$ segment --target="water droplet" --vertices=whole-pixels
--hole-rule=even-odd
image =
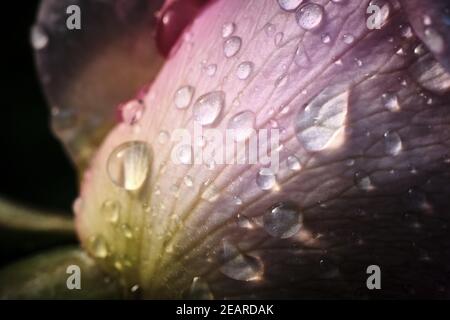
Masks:
[[[94,257],[98,258],[103,259],[107,257],[109,253],[109,250],[105,240],[102,236],[98,235],[100,236],[92,236],[90,239],[90,247],[93,253]]]
[[[286,161],[287,163],[287,165],[290,170],[297,171],[301,170],[302,166],[298,158],[294,156],[289,156]]]
[[[168,132],[166,131],[160,131],[159,135],[158,136],[158,141],[160,144],[164,144],[168,142],[170,138],[170,136]]]
[[[237,217],[237,224],[240,228],[247,229],[253,229],[254,227],[253,223],[250,220],[247,216],[240,214],[238,214]]]
[[[232,130],[234,140],[238,142],[246,140],[254,131],[255,114],[251,111],[242,111],[233,116],[229,121],[227,126],[227,130]]]
[[[242,203],[243,203],[241,198],[238,196],[234,196],[233,198],[235,205],[239,205],[238,206],[242,205]]]
[[[187,175],[185,176],[184,176],[183,180],[185,185],[188,187],[192,187],[193,185],[193,178],[191,176]]]
[[[249,61],[245,61],[245,62],[240,63],[237,68],[236,74],[239,79],[241,80],[245,80],[249,77],[253,70],[253,63]]]
[[[277,78],[274,85],[278,88],[278,87],[282,87],[285,86],[288,82],[289,78],[288,74],[284,74]]]
[[[324,12],[323,7],[317,4],[309,3],[302,6],[296,13],[296,19],[299,26],[305,30],[311,30],[315,29],[320,26],[323,20]]]
[[[445,43],[444,39],[439,33],[439,32],[432,28],[426,28],[424,34],[425,34],[424,41],[428,47],[433,53],[440,54],[444,52],[445,47]]]
[[[344,33],[343,38],[344,43],[348,44],[352,44],[355,40],[354,36],[350,34],[345,34]]]
[[[402,148],[402,141],[399,135],[395,132],[388,131],[384,134],[385,150],[388,155],[396,156],[401,152]]]
[[[224,46],[223,49],[225,57],[230,58],[236,55],[239,51],[241,47],[242,43],[242,42],[241,38],[236,36],[232,36],[224,42]]]
[[[134,285],[130,288],[130,290],[133,294],[134,293],[138,292],[140,290],[140,286],[137,284],[136,284]]]
[[[323,33],[321,37],[322,43],[327,44],[331,42],[331,38],[329,34],[327,33]]]
[[[234,33],[236,26],[234,23],[230,22],[229,23],[225,23],[222,28],[222,36],[223,38],[227,38],[231,36]]]
[[[199,277],[195,277],[192,282],[189,292],[189,299],[200,300],[210,300],[214,299],[214,297],[207,282],[203,280],[203,279]]]
[[[388,110],[392,112],[396,112],[400,110],[400,106],[397,95],[394,93],[385,93],[382,95],[382,99],[384,107]]]
[[[130,142],[126,142],[115,148],[109,156],[107,163],[107,171],[110,178],[113,183],[120,187],[130,191],[139,189],[143,184],[147,178],[150,170],[150,166],[151,156],[149,147],[145,142],[137,141],[132,141]]]
[[[184,86],[179,88],[176,92],[174,96],[174,103],[177,109],[183,109],[188,108],[190,104],[195,91],[195,89],[191,86]]]
[[[219,116],[224,106],[225,102],[225,93],[222,91],[213,91],[202,96],[198,98],[193,107],[193,111],[194,119],[202,125],[204,126],[213,124]]]
[[[415,47],[414,52],[415,54],[420,56],[426,53],[426,50],[423,44],[419,44],[419,45]]]
[[[103,202],[102,207],[101,209],[107,221],[113,224],[115,224],[119,221],[121,208],[120,203],[116,201],[111,200],[107,200]]]
[[[131,239],[133,238],[133,234],[132,230],[130,226],[126,224],[123,224],[121,227],[123,234],[127,239]]]
[[[264,27],[264,29],[266,36],[270,37],[274,35],[276,31],[276,27],[275,25],[271,23],[267,23]]]
[[[217,69],[217,65],[215,64],[211,64],[206,67],[206,74],[211,77],[215,75]]]
[[[347,114],[349,92],[338,85],[337,87],[329,87],[323,91],[317,96],[302,110],[298,114],[296,120],[296,135],[298,140],[306,150],[315,152],[336,146],[341,140],[337,139],[345,122]]]
[[[189,145],[183,145],[181,146],[176,146],[173,148],[177,148],[176,152],[176,156],[179,162],[179,163],[187,165],[192,164],[193,156],[192,147]]]
[[[274,237],[281,238],[287,238],[291,237],[297,233],[300,229],[302,225],[302,216],[299,209],[295,204],[287,203],[281,203],[276,205],[264,214],[263,221],[264,228],[267,233]]]
[[[275,36],[274,42],[275,46],[280,46],[284,36],[284,33],[282,32],[278,32]]]
[[[242,281],[256,281],[261,279],[263,274],[264,268],[262,261],[259,258],[241,253],[237,248],[224,241],[223,248],[222,258],[224,262],[220,267],[220,271],[225,275],[232,279]]]
[[[256,179],[256,184],[263,190],[269,190],[276,186],[276,179],[275,175],[272,170],[273,169],[267,168],[261,168],[258,173]]]
[[[278,5],[279,3],[280,8],[286,11],[293,11],[299,7],[299,5],[304,1],[302,0],[278,0]]]
[[[133,125],[137,123],[139,121],[143,114],[144,110],[144,105],[141,101],[137,100],[133,100],[125,104],[120,107],[121,111],[122,118],[124,122],[125,123],[129,125]]]
[[[30,38],[32,46],[35,50],[41,50],[45,48],[48,44],[49,40],[48,36],[45,31],[42,27],[38,25],[34,25],[31,29]]]
[[[355,183],[358,188],[364,191],[369,191],[374,190],[374,187],[371,180],[369,175],[366,173],[362,171],[360,171],[355,173],[354,178]]]

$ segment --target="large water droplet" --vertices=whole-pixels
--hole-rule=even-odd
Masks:
[[[399,135],[395,132],[388,131],[384,134],[385,150],[388,155],[397,156],[402,150],[402,141]]]
[[[396,112],[400,110],[400,106],[397,95],[394,93],[385,93],[382,95],[382,99],[384,107],[388,110],[392,112]]]
[[[238,142],[246,140],[254,131],[255,114],[251,111],[243,111],[231,117],[228,123],[227,128],[228,130],[232,130],[234,140]]]
[[[308,104],[305,109],[300,111],[297,116],[296,126],[297,138],[306,150],[316,152],[334,146],[333,142],[340,143],[338,137],[345,122],[347,113],[349,92],[338,87],[328,87],[323,91]]]
[[[280,8],[286,11],[293,11],[299,7],[299,5],[304,1],[302,0],[278,0],[278,5],[279,3]]]
[[[239,51],[241,47],[242,43],[242,42],[241,38],[236,36],[232,36],[224,42],[224,46],[223,49],[225,57],[230,58],[236,55]]]
[[[133,141],[124,143],[114,149],[111,153],[107,161],[107,172],[112,182],[118,186],[127,190],[136,190],[140,188],[147,178],[150,170],[150,166],[151,156],[149,147],[145,142],[137,141]]]
[[[274,172],[269,168],[261,168],[258,173],[256,179],[256,184],[263,190],[269,190],[276,186],[276,178]]]
[[[302,216],[299,209],[295,204],[287,203],[280,203],[271,208],[268,212],[265,213],[263,219],[264,227],[265,231],[274,237],[281,238],[287,238],[291,237],[297,233],[300,229],[302,225]]]
[[[302,6],[296,13],[296,19],[299,26],[305,30],[310,30],[315,29],[320,26],[323,20],[324,12],[323,7],[317,4],[309,3]]]
[[[253,63],[249,61],[245,61],[245,62],[240,63],[237,68],[236,74],[239,79],[242,80],[246,80],[250,75],[253,69]]]
[[[199,277],[195,277],[192,282],[189,292],[189,299],[200,300],[210,300],[214,299],[214,297],[207,282],[203,280],[203,279]]]
[[[120,215],[121,207],[119,202],[112,200],[106,200],[102,205],[101,209],[107,221],[113,224],[115,224],[119,221],[120,217]]]
[[[174,96],[174,102],[175,106],[179,109],[183,109],[187,108],[190,104],[195,90],[192,86],[183,86],[177,90]]]
[[[202,96],[198,98],[193,107],[193,115],[195,120],[204,126],[213,124],[219,116],[224,106],[225,102],[225,93],[222,91],[213,91]]]
[[[220,268],[220,271],[225,275],[232,279],[242,281],[256,281],[261,279],[264,271],[264,267],[262,262],[259,258],[241,253],[237,248],[226,242],[224,242],[223,247],[222,259],[225,261]]]
[[[48,44],[49,40],[48,36],[45,31],[41,26],[37,25],[36,25],[31,28],[30,38],[32,46],[35,50],[41,50],[45,48]]]

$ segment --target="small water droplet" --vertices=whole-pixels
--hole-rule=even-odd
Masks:
[[[385,150],[388,155],[397,156],[402,150],[402,141],[399,135],[395,132],[388,131],[384,134]]]
[[[289,169],[293,171],[297,171],[301,170],[302,166],[299,160],[296,156],[289,156],[286,161],[287,161],[287,165]]]
[[[284,33],[282,32],[278,32],[275,36],[274,42],[275,46],[280,46],[282,41],[283,41]]]
[[[321,39],[322,43],[327,44],[331,42],[331,38],[329,34],[327,33],[325,33],[321,35]]]
[[[211,64],[206,67],[206,74],[211,77],[214,76],[217,70],[217,65],[215,64]]]
[[[119,202],[111,200],[107,200],[103,202],[102,207],[101,209],[107,221],[113,224],[115,224],[119,221],[120,217],[120,215],[121,207]]]
[[[362,171],[360,171],[355,173],[354,178],[355,183],[358,188],[364,191],[369,191],[374,190],[374,187],[371,180],[370,176],[366,173]]]
[[[352,44],[355,40],[354,36],[350,34],[344,34],[343,39],[344,43],[348,44]]]
[[[158,141],[160,144],[164,144],[168,142],[170,138],[170,136],[168,132],[166,131],[160,131],[159,135],[158,136]]]
[[[183,180],[185,185],[188,187],[192,187],[193,185],[193,178],[191,176],[187,175],[185,176],[184,176]]]
[[[225,23],[222,28],[222,36],[223,38],[227,38],[231,36],[234,33],[236,26],[234,23],[230,22],[229,23]]]
[[[276,179],[275,175],[272,170],[273,169],[267,168],[261,168],[258,173],[256,179],[256,184],[263,190],[269,190],[275,187],[276,185]]]
[[[317,28],[322,24],[324,14],[323,7],[317,4],[309,3],[302,6],[296,13],[296,19],[299,26],[305,30],[312,30]]]
[[[241,203],[243,203],[241,198],[239,196],[235,196],[233,197],[234,203],[234,204],[239,206],[243,204]]]
[[[432,52],[438,54],[440,54],[444,52],[445,47],[445,43],[444,39],[440,34],[439,32],[432,28],[426,28],[424,34],[425,34],[424,41]]]
[[[173,148],[176,148],[176,156],[179,162],[179,163],[187,165],[192,164],[193,156],[192,147],[189,145],[184,145],[180,146],[176,146]]]
[[[254,227],[253,223],[251,221],[247,216],[240,214],[238,214],[237,217],[237,224],[240,228],[247,229],[253,229]]]
[[[299,7],[299,5],[304,1],[302,0],[278,0],[278,5],[279,3],[280,8],[286,11],[293,11]]]
[[[382,99],[384,107],[388,110],[392,112],[396,112],[400,110],[400,105],[398,100],[398,96],[394,93],[385,93],[382,95]]]
[[[226,242],[224,242],[223,249],[222,258],[224,262],[220,267],[220,271],[225,275],[232,279],[242,281],[256,281],[261,279],[263,274],[264,268],[262,261],[258,258],[254,256],[244,254],[240,252],[237,248]]]
[[[270,37],[274,35],[276,31],[276,27],[275,25],[271,23],[267,23],[264,27],[264,29],[266,36]]]
[[[236,73],[238,78],[241,80],[245,80],[249,77],[253,70],[253,63],[249,61],[244,61],[246,62],[243,62],[238,65]]]
[[[175,92],[174,99],[174,103],[177,109],[183,109],[188,108],[190,104],[195,91],[195,89],[191,86],[185,86],[181,87]]]
[[[34,25],[31,29],[30,38],[32,46],[35,50],[41,50],[45,48],[48,44],[49,42],[49,38],[45,31],[42,27],[38,25]]]
[[[121,227],[123,234],[127,239],[131,239],[133,238],[133,234],[132,230],[130,226],[126,224],[123,224]]]
[[[139,189],[143,184],[147,178],[150,170],[150,166],[151,156],[149,147],[145,142],[137,141],[133,141],[129,142],[126,142],[115,148],[108,157],[107,164],[107,172],[112,182],[116,185],[130,191]]]
[[[236,55],[239,51],[241,47],[242,43],[242,42],[241,38],[236,36],[232,36],[225,41],[224,44],[223,50],[225,57],[230,58]]]
[[[193,111],[194,119],[202,125],[204,126],[211,125],[216,121],[220,114],[225,104],[225,93],[222,91],[213,91],[202,96],[198,98],[193,107]]]
[[[194,277],[189,292],[189,299],[200,300],[210,300],[214,299],[214,297],[207,282],[202,279],[202,278],[198,277]]]
[[[105,240],[102,236],[98,235],[100,236],[92,236],[90,239],[90,247],[92,250],[94,257],[98,258],[103,259],[107,257],[109,253],[109,250]]]
[[[238,142],[246,140],[254,131],[255,114],[251,111],[242,111],[233,116],[229,121],[227,127],[228,130],[232,130],[234,140]]]
[[[302,216],[299,209],[295,204],[289,203],[280,203],[269,209],[264,215],[263,220],[264,229],[267,233],[274,237],[281,238],[287,238],[291,237],[297,233],[300,229],[302,225]]]
[[[133,100],[125,104],[120,107],[123,121],[130,126],[135,124],[139,121],[143,114],[144,110],[144,105],[141,101],[137,100]]]

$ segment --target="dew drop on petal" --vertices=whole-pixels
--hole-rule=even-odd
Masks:
[[[222,259],[224,262],[220,267],[221,273],[232,279],[240,281],[256,281],[261,279],[263,275],[264,270],[264,266],[261,260],[255,256],[247,255],[242,253],[235,247],[227,242],[224,241],[223,246]]]
[[[90,239],[90,247],[95,258],[103,259],[107,257],[109,253],[109,250],[106,242],[103,236],[99,235],[100,236],[92,236]]]
[[[226,23],[222,26],[222,36],[223,38],[227,38],[231,36],[234,33],[236,26],[234,23],[230,22]]]
[[[185,176],[184,176],[183,180],[185,185],[188,187],[192,187],[194,183],[193,180],[193,178],[191,176],[187,175]]]
[[[192,147],[189,145],[184,145],[180,146],[175,146],[176,150],[176,155],[179,163],[187,165],[192,164],[193,156]]]
[[[355,40],[354,36],[350,34],[345,34],[344,33],[343,38],[344,43],[348,44],[352,44]]]
[[[137,123],[141,118],[144,112],[144,105],[141,101],[137,100],[133,100],[127,103],[126,103],[120,107],[121,111],[122,119],[125,123],[129,125],[133,125]]]
[[[239,51],[241,47],[242,43],[242,42],[241,38],[236,36],[232,36],[225,41],[224,44],[223,50],[225,57],[230,58],[236,55]]]
[[[214,76],[217,70],[217,65],[215,64],[211,64],[207,66],[205,70],[206,70],[206,74],[211,77]]]
[[[195,89],[191,86],[183,86],[178,89],[175,93],[174,98],[174,103],[177,109],[183,109],[188,108],[190,104],[195,91]]]
[[[370,176],[366,173],[362,171],[360,171],[355,173],[354,178],[355,185],[361,190],[366,191],[370,191],[374,189]]]
[[[392,112],[396,112],[400,110],[400,106],[397,95],[394,93],[385,93],[382,95],[382,99],[384,107],[388,110]]]
[[[287,165],[288,168],[293,171],[297,171],[301,170],[302,166],[299,160],[296,156],[289,156],[286,161]]]
[[[267,23],[264,27],[264,31],[266,35],[266,36],[270,37],[274,35],[276,31],[276,27],[275,25],[271,23]]]
[[[112,182],[119,187],[130,191],[139,189],[143,185],[149,174],[151,162],[151,153],[149,147],[145,142],[139,141],[132,141],[130,142],[126,142],[115,148],[108,157],[107,164],[107,172]]]
[[[132,239],[133,237],[133,233],[131,227],[127,224],[123,224],[121,227],[123,234],[127,239]]]
[[[385,150],[388,155],[395,156],[399,154],[402,150],[403,146],[402,145],[402,141],[399,135],[395,132],[387,131],[384,135]]]
[[[444,53],[443,52],[445,48],[445,43],[444,39],[438,31],[437,31],[433,28],[426,28],[424,34],[425,34],[424,41],[432,52],[438,54]]]
[[[119,221],[120,217],[121,206],[119,202],[112,200],[105,200],[102,205],[101,210],[104,215],[106,220],[111,223],[115,224]]]
[[[331,42],[331,38],[329,34],[327,33],[325,33],[321,35],[321,39],[322,43],[327,44]]]
[[[42,27],[38,25],[34,25],[31,29],[30,35],[30,39],[32,47],[36,50],[41,50],[45,48],[48,44],[49,40],[48,36],[45,31]]]
[[[299,8],[296,12],[296,17],[297,23],[302,29],[307,30],[311,30],[315,29],[320,26],[323,20],[324,12],[323,7],[317,4],[311,3],[306,4]]]
[[[166,131],[162,130],[164,131],[160,131],[160,133],[158,135],[158,143],[163,144],[167,143],[168,142],[170,138],[170,134]]]
[[[297,233],[300,229],[302,225],[302,216],[299,209],[295,204],[285,203],[280,203],[269,209],[264,215],[263,218],[263,224],[265,231],[269,234],[274,237],[281,238],[287,238],[291,237]]]
[[[238,142],[246,140],[254,131],[255,114],[251,111],[242,111],[233,116],[229,121],[226,129],[232,131],[234,140]]]
[[[274,172],[269,168],[261,168],[257,174],[256,180],[256,184],[263,190],[269,190],[276,186],[276,178]]]
[[[245,61],[245,62],[240,63],[237,68],[236,74],[239,80],[245,80],[249,77],[252,72],[253,68],[253,63],[249,61]]]
[[[195,120],[204,126],[213,124],[218,118],[225,104],[225,93],[222,91],[213,91],[202,96],[198,98],[193,107],[193,115]]]
[[[299,5],[304,1],[302,0],[278,0],[278,5],[279,3],[280,8],[286,11],[293,11],[299,7]]]
[[[240,214],[238,214],[237,217],[237,224],[240,228],[247,229],[253,229],[254,227],[253,223],[251,221],[247,216]]]
[[[214,299],[214,297],[208,284],[206,281],[199,277],[194,277],[194,278],[190,287],[189,294],[189,299],[200,300],[210,300]]]

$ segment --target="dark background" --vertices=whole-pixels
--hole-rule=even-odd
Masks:
[[[2,41],[2,63],[1,108],[2,112],[0,126],[0,196],[34,207],[45,209],[66,211],[70,215],[72,204],[77,194],[77,184],[75,172],[61,145],[50,131],[49,110],[42,91],[34,64],[34,59],[29,39],[29,32],[35,18],[39,1],[2,1],[1,19]]]

